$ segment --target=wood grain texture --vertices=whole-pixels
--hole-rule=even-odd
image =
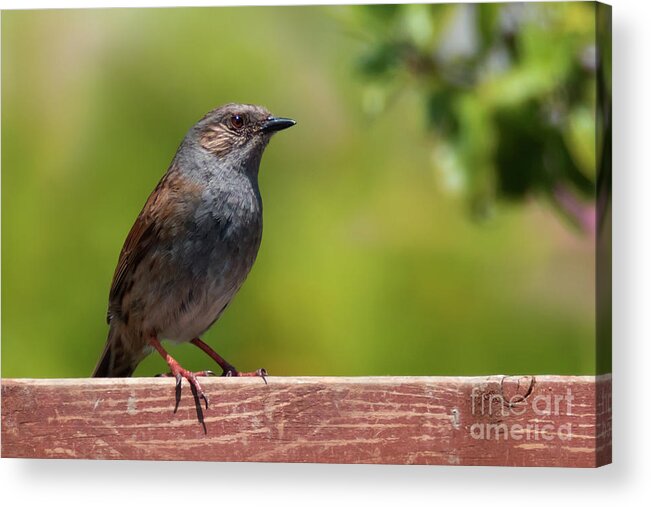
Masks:
[[[258,378],[202,378],[202,384],[212,404],[205,414],[206,434],[198,421],[194,402],[187,384],[183,388],[183,397],[177,414],[173,413],[175,380],[166,378],[94,379],[3,379],[2,384],[2,457],[227,461],[539,466],[595,467],[611,462],[610,421],[610,375],[598,377],[502,377],[268,377],[268,386]]]

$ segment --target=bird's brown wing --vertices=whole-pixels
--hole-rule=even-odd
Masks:
[[[109,296],[109,306],[106,320],[110,323],[111,316],[119,315],[122,299],[124,295],[130,288],[137,267],[150,251],[153,246],[165,235],[164,229],[171,224],[179,214],[180,207],[187,206],[189,198],[201,190],[181,176],[174,163],[160,181],[147,200],[130,231],[122,248],[114,275]]]
[[[120,254],[117,266],[115,271],[109,296],[109,306],[107,314],[107,322],[110,322],[111,317],[119,313],[121,300],[129,285],[129,281],[135,270],[152,246],[156,237],[156,221],[154,217],[156,210],[156,204],[163,186],[165,178],[163,178],[149,197],[128,234]]]
[[[183,220],[187,216],[202,192],[202,186],[182,176],[177,166],[173,163],[149,197],[131,229],[124,243],[114,275],[109,297],[109,306],[106,319],[110,323],[112,316],[119,315],[122,298],[132,285],[133,276],[138,266],[156,244],[171,234],[178,233],[179,220]]]

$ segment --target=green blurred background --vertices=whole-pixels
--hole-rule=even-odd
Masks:
[[[104,345],[108,289],[123,240],[144,202],[167,167],[185,131],[209,109],[231,101],[263,104],[276,114],[297,118],[298,126],[274,138],[263,159],[260,178],[265,208],[265,232],[258,260],[240,294],[205,339],[241,370],[265,367],[275,375],[464,375],[524,373],[591,374],[595,372],[595,284],[594,219],[595,149],[594,4],[431,6],[124,9],[2,12],[2,375],[6,377],[88,377]],[[170,351],[187,368],[204,369],[212,365],[195,347],[179,346]],[[163,361],[152,355],[135,372],[147,376],[165,370]]]

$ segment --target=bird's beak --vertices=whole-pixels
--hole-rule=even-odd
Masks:
[[[274,132],[286,129],[295,125],[296,121],[288,118],[284,118],[268,117],[262,127],[262,132]]]

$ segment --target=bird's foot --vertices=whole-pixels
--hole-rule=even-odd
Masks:
[[[265,368],[261,368],[253,372],[240,372],[232,365],[199,338],[195,338],[190,342],[192,343],[203,351],[219,364],[223,371],[222,376],[225,377],[261,377],[264,381],[266,385],[267,383],[266,377],[268,374]]]
[[[189,371],[181,367],[176,361],[173,360],[169,363],[171,371],[171,376],[174,376],[176,380],[176,402],[174,412],[176,412],[180,403],[182,387],[182,379],[185,378],[190,385],[195,400],[204,400],[206,411],[209,407],[209,401],[196,377],[201,376],[207,376],[205,372],[199,372],[197,373]]]
[[[181,367],[179,363],[167,353],[160,343],[156,336],[152,336],[149,341],[150,345],[157,350],[167,363],[170,369],[170,373],[162,376],[170,376],[176,378],[176,388],[174,414],[176,413],[180,404],[182,388],[182,379],[185,378],[189,382],[194,399],[198,419],[203,428],[205,434],[207,430],[204,420],[201,400],[204,400],[206,411],[209,407],[209,401],[196,377],[215,375],[211,371],[206,371],[194,373]]]
[[[232,366],[223,370],[222,377],[261,377],[266,385],[267,383],[266,377],[268,376],[266,369],[262,368],[256,370],[252,372],[241,372]]]
[[[174,377],[176,381],[175,404],[174,413],[176,413],[180,404],[182,388],[182,379],[185,378],[189,382],[195,402],[199,421],[204,426],[204,432],[206,432],[200,400],[204,399],[206,410],[209,406],[208,399],[198,382],[197,377],[217,376],[214,372],[208,370],[196,372],[191,372],[178,366],[178,368],[171,368],[177,372],[175,374],[173,371],[157,374],[156,377]]]

